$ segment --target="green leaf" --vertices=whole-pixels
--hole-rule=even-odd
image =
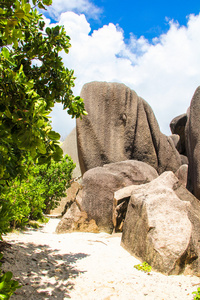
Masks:
[[[22,33],[20,29],[14,29],[13,32],[13,36],[16,38],[22,38]]]
[[[40,2],[39,1],[38,6],[40,9],[45,9],[46,10],[45,6]]]
[[[54,131],[50,131],[49,133],[48,131],[48,137],[53,140],[59,140],[60,138],[60,134]]]
[[[5,276],[5,281],[10,281],[13,275],[12,272],[7,272],[3,275]]]
[[[9,27],[15,27],[18,23],[19,22],[15,19],[8,19],[7,23]]]
[[[43,4],[48,6],[51,5],[52,5],[52,0],[43,0]]]
[[[56,161],[60,161],[62,157],[63,153],[63,150],[58,146],[57,146],[54,151],[53,156],[54,160]]]
[[[1,52],[2,53],[4,58],[7,59],[9,59],[10,55],[10,53],[8,49],[4,47]]]
[[[54,36],[58,36],[59,35],[60,27],[61,26],[57,26],[53,28],[52,27],[53,33]]]
[[[25,13],[29,13],[29,12],[31,9],[31,5],[28,3],[26,3],[25,6]]]
[[[18,66],[14,64],[14,63],[7,59],[7,60],[11,66],[17,67]]]
[[[30,23],[30,19],[26,16],[24,16],[23,19],[29,23]]]
[[[46,33],[49,35],[51,35],[51,31],[52,33],[51,28],[47,27],[46,29]]]
[[[0,300],[8,300],[9,298],[9,296],[4,294],[1,294],[1,291],[0,293]]]
[[[20,19],[24,18],[25,14],[25,12],[21,9],[20,9],[16,11],[14,15],[16,17]]]
[[[22,63],[19,70],[19,74],[23,73],[23,66]]]
[[[46,154],[46,149],[45,144],[41,143],[40,142],[37,146],[38,149],[41,154]]]

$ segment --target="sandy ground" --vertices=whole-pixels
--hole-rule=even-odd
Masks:
[[[29,230],[22,233],[11,233],[3,238],[11,245],[6,248],[4,256],[3,270],[12,271],[15,278],[19,280],[23,287],[17,290],[15,294],[10,298],[18,300],[63,299],[108,300],[120,299],[125,300],[141,300],[145,299],[152,300],[193,299],[192,292],[197,290],[200,285],[200,278],[193,276],[166,276],[152,271],[149,275],[133,267],[141,262],[132,256],[120,246],[120,235],[111,235],[104,233],[95,234],[89,233],[71,233],[58,235],[54,233],[57,224],[59,220],[55,219],[51,219],[48,224],[38,230]]]

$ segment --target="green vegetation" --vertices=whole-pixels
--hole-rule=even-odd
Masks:
[[[27,0],[2,0],[0,4],[0,210],[1,232],[6,232],[9,215],[8,211],[19,201],[17,193],[24,195],[24,201],[20,203],[24,212],[29,210],[28,205],[36,206],[40,212],[43,209],[50,210],[59,198],[59,186],[57,186],[56,198],[47,195],[52,192],[49,184],[49,192],[40,190],[35,191],[35,197],[31,196],[27,188],[34,189],[34,181],[30,175],[26,185],[27,175],[27,165],[35,166],[31,169],[32,174],[38,172],[39,165],[41,165],[40,172],[49,173],[51,164],[54,169],[54,163],[62,159],[63,152],[59,145],[60,134],[53,131],[49,120],[49,114],[56,103],[62,103],[65,110],[73,117],[80,117],[85,113],[83,99],[74,96],[72,92],[74,81],[73,71],[65,68],[59,53],[63,49],[67,54],[70,47],[69,39],[62,25],[50,28],[45,28],[45,23],[35,7],[43,8],[51,4],[52,0],[33,0],[33,9]],[[38,218],[39,214],[36,210],[30,212],[30,218]],[[15,197],[8,201],[8,194]],[[43,202],[45,192],[47,196]],[[42,200],[39,193],[42,192]]]
[[[199,288],[198,286],[197,291],[196,291],[191,294],[194,294],[195,295],[193,299],[196,300],[200,300],[200,286]]]
[[[52,130],[49,115],[56,103],[61,103],[71,117],[80,117],[85,114],[83,99],[74,96],[72,91],[74,80],[73,70],[69,70],[65,67],[58,53],[63,50],[68,53],[70,46],[70,40],[62,26],[46,28],[42,16],[37,12],[36,6],[42,9],[51,4],[53,0],[32,0],[33,6],[32,8],[28,0],[1,0],[0,5],[0,240],[2,233],[7,233],[11,226],[21,226],[31,219],[41,219],[44,211],[48,211],[56,205],[64,193],[64,189],[68,186],[72,171],[74,166],[70,158],[65,158],[65,163],[62,159],[63,153],[59,145],[60,135]],[[0,299],[9,299],[19,284],[12,280],[12,273],[8,272],[0,277]],[[66,175],[66,182],[62,179]]]
[[[60,162],[52,161],[51,165],[46,164],[40,165],[33,164],[30,159],[29,164],[27,167],[27,177],[21,180],[17,176],[13,181],[11,185],[4,189],[4,194],[1,195],[6,206],[5,212],[6,214],[6,218],[2,220],[0,218],[0,235],[9,231],[10,228],[23,227],[28,224],[32,220],[36,220],[45,221],[44,213],[48,213],[58,205],[62,197],[66,196],[66,190],[70,185],[70,181],[72,177],[72,172],[75,167],[71,158],[66,155]],[[4,207],[3,202],[2,203],[2,207]]]
[[[24,161],[29,155],[35,162],[42,163],[50,163],[52,159],[58,161],[62,158],[62,151],[59,145],[60,135],[52,130],[49,120],[49,114],[56,103],[62,103],[65,110],[73,117],[81,117],[82,114],[86,114],[83,101],[80,97],[74,97],[72,91],[74,84],[74,80],[73,71],[65,68],[59,53],[63,49],[67,54],[70,47],[69,38],[62,26],[58,26],[51,28],[46,27],[41,15],[39,15],[37,10],[31,7],[27,0],[2,0],[0,6],[0,119],[0,183],[1,187],[19,174],[23,175],[24,165]],[[46,5],[51,4],[51,0],[34,0],[33,4],[42,8]]]
[[[148,273],[151,272],[152,268],[147,262],[143,262],[142,264],[135,265],[134,267],[137,269]]]
[[[11,279],[12,277],[12,273],[10,272],[6,272],[6,273],[2,275],[1,273],[2,273],[0,269],[0,299],[5,300],[9,299],[10,297],[14,292],[17,288],[20,288],[19,283],[16,281]],[[3,255],[3,254],[0,253],[0,260],[2,259]],[[0,267],[2,265],[1,261],[0,263]]]

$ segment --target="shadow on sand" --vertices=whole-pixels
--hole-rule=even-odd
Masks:
[[[14,279],[18,280],[22,286],[22,287],[15,292],[11,299],[21,300],[26,299],[30,300],[49,299],[59,299],[59,300],[71,298],[70,293],[74,286],[73,279],[86,271],[82,270],[78,270],[76,267],[76,262],[88,256],[88,254],[80,253],[59,254],[58,250],[52,249],[45,245],[36,245],[29,243],[17,243],[5,248],[2,269],[6,271],[10,271],[14,273]]]

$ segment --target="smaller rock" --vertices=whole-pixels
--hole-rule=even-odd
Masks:
[[[182,164],[178,170],[177,170],[175,174],[176,176],[184,187],[186,187],[187,183],[188,167],[188,165],[187,164],[183,164],[183,166]]]
[[[180,154],[181,152],[181,147],[180,136],[177,134],[173,134],[169,136],[172,140],[174,144],[175,147]]]
[[[74,202],[71,206],[70,208],[65,214],[57,226],[56,231],[56,233],[60,234],[61,233],[67,233],[76,231],[85,232],[92,232],[96,233],[100,231],[99,230],[94,220],[88,220],[88,217],[86,212],[84,211],[80,211],[80,210],[76,202]]]
[[[178,150],[180,154],[186,155],[186,150],[185,133],[185,128],[187,120],[187,114],[183,114],[176,117],[171,121],[170,126],[170,127],[172,134],[175,134],[180,136],[180,141],[179,150]]]
[[[188,166],[188,160],[187,156],[181,154],[180,156],[181,158],[181,163],[183,164],[187,164]]]
[[[114,232],[122,232],[123,228],[123,224],[125,219],[126,214],[129,201],[132,193],[135,188],[135,185],[132,185],[128,186],[118,190],[114,193],[113,208],[113,220]]]

